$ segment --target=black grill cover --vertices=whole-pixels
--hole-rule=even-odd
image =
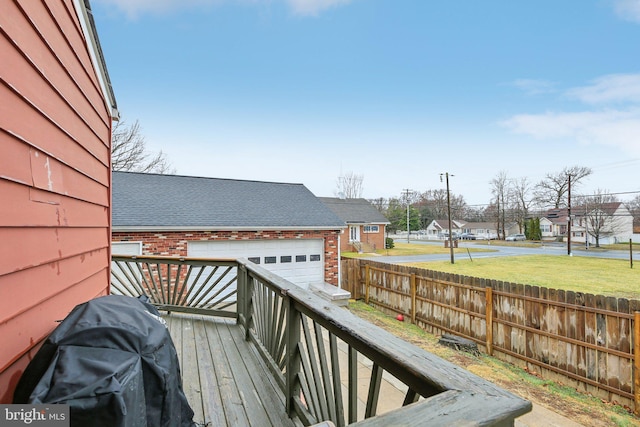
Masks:
[[[76,306],[58,327],[52,332],[22,375],[14,394],[14,403],[43,404],[69,404],[71,426],[106,427],[192,427],[194,414],[183,393],[179,365],[175,348],[168,331],[156,308],[142,300],[130,297],[113,295],[98,298]]]

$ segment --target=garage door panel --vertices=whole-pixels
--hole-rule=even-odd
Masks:
[[[323,252],[324,244],[322,239],[303,239],[285,240],[216,241],[196,242],[188,242],[188,255],[195,257],[226,258],[237,258],[242,257],[247,258],[274,273],[306,289],[310,283],[319,283],[324,282],[324,273]]]

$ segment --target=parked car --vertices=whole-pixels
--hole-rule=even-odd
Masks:
[[[508,241],[522,241],[526,240],[526,236],[523,234],[514,234],[507,236],[505,240]]]
[[[476,240],[476,235],[472,233],[463,233],[460,235],[460,239],[465,240]]]

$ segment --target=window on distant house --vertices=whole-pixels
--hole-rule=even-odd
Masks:
[[[544,225],[540,225],[541,231],[541,232],[546,233],[550,233],[551,231],[551,226],[547,224],[542,224]]]
[[[378,233],[379,231],[379,226],[377,225],[365,225],[364,228],[364,233]]]

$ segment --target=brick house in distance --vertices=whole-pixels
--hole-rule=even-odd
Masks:
[[[340,251],[373,252],[378,249],[385,249],[386,226],[391,223],[372,204],[365,199],[361,198],[348,199],[324,197],[319,197],[320,201],[324,204],[340,218],[342,219],[348,228],[346,229],[347,236],[341,238]]]
[[[174,256],[208,258],[246,258],[305,288],[313,284],[328,283],[335,286],[339,285],[339,243],[341,231],[346,227],[344,222],[322,203],[303,184],[297,184],[123,172],[113,172],[113,216],[112,245],[114,254]]]

